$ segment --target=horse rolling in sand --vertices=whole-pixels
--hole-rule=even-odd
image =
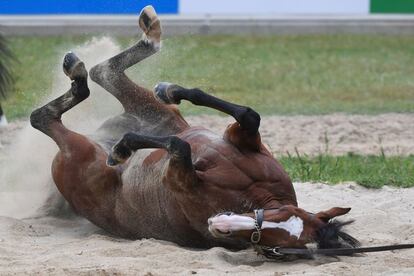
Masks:
[[[30,118],[32,126],[51,137],[60,149],[52,163],[52,175],[58,189],[76,212],[113,235],[132,239],[153,238],[171,241],[183,246],[206,248],[217,246],[232,248],[245,248],[252,242],[257,245],[302,248],[308,243],[316,241],[320,247],[353,247],[357,245],[357,241],[340,230],[343,224],[330,222],[334,217],[346,214],[351,209],[337,207],[314,214],[298,208],[294,189],[289,176],[263,145],[259,133],[260,115],[250,108],[230,103],[211,96],[198,89],[187,89],[177,85],[166,83],[159,83],[153,92],[131,81],[125,74],[125,70],[157,52],[160,48],[161,29],[159,20],[153,8],[148,6],[140,13],[139,24],[145,35],[135,45],[113,57],[93,67],[89,72],[90,77],[120,101],[125,112],[108,120],[91,136],[86,136],[67,129],[61,121],[61,115],[89,97],[88,75],[83,62],[78,59],[74,53],[69,53],[64,57],[63,67],[65,74],[71,79],[71,87],[68,92],[33,112]],[[222,136],[201,127],[190,127],[175,107],[182,100],[187,100],[194,104],[219,110],[232,116],[236,121],[227,128]]]

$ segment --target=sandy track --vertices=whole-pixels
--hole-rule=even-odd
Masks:
[[[95,274],[105,275],[118,273],[124,275],[171,275],[175,273],[182,275],[225,275],[229,274],[246,275],[300,275],[304,274],[319,275],[414,275],[414,250],[409,250],[381,253],[372,253],[366,256],[333,258],[324,257],[313,260],[303,260],[292,262],[268,262],[250,250],[231,252],[222,248],[216,248],[201,251],[182,248],[167,242],[152,240],[131,241],[110,237],[82,219],[70,220],[51,218],[18,220],[8,217],[0,217],[0,275],[17,273],[66,275]],[[295,185],[301,206],[310,211],[316,211],[334,206],[352,206],[353,210],[345,217],[356,219],[354,225],[348,227],[349,232],[361,240],[364,245],[377,245],[414,241],[414,205],[411,201],[414,197],[414,189],[406,189],[384,188],[380,190],[369,190],[353,184],[344,184],[333,186],[300,183]]]

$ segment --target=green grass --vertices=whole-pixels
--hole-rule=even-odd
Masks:
[[[400,156],[385,157],[385,155],[377,156],[365,156],[350,154],[343,156],[337,156],[321,155],[314,157],[297,154],[291,155],[280,157],[279,160],[289,174],[293,181],[305,181],[330,183],[334,184],[346,181],[353,181],[366,187],[373,188],[379,188],[385,185],[389,185],[401,187],[414,187],[414,154],[406,157]]]
[[[414,36],[350,35],[303,35],[301,36],[195,36],[168,38],[164,40],[164,47],[162,52],[130,70],[127,74],[150,88],[160,81],[170,81],[190,87],[199,87],[217,96],[233,102],[251,106],[262,114],[324,114],[334,112],[373,114],[388,112],[414,112]],[[14,94],[3,104],[10,119],[25,117],[40,100],[51,92],[53,79],[56,74],[62,74],[60,70],[56,71],[65,52],[91,38],[82,36],[64,36],[60,37],[9,37],[12,50],[21,62],[15,66],[16,85]],[[209,113],[214,111],[185,104],[182,107],[184,114]],[[124,46],[134,42],[135,38],[126,37],[117,39]]]

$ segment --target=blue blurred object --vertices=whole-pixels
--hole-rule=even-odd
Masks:
[[[5,15],[29,15],[66,14],[135,14],[139,13],[141,9],[147,5],[153,5],[158,14],[178,14],[178,0],[113,0],[73,0],[67,1],[45,0],[0,0],[0,14]]]

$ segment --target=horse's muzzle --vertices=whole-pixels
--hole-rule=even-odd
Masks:
[[[223,223],[217,222],[217,218],[224,215],[227,216],[231,216],[235,213],[231,212],[222,212],[224,213],[220,213],[215,216],[208,219],[208,223],[209,227],[208,226],[209,231],[214,237],[219,238],[227,237],[231,235],[233,233],[230,229],[230,225],[223,225]]]

